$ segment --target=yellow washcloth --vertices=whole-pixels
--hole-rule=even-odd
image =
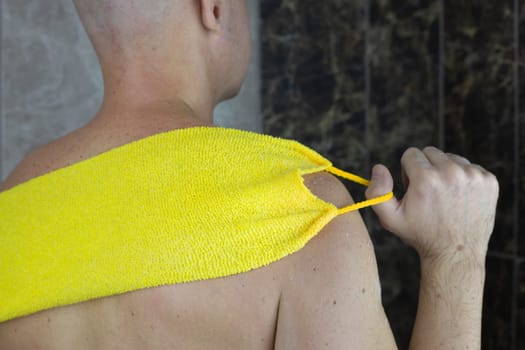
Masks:
[[[331,171],[341,176],[351,175],[333,167],[329,160],[296,141],[240,130],[218,127],[193,127],[160,133],[113,149],[88,159],[32,179],[0,194],[0,322],[51,308],[145,288],[232,275],[267,265],[299,250],[333,218],[339,214],[359,207],[338,208],[314,196],[303,183],[302,175],[325,170]],[[390,199],[390,193],[375,202]]]

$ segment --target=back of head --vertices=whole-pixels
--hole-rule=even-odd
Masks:
[[[99,57],[105,79],[117,69],[136,67],[155,67],[161,70],[163,76],[177,78],[187,73],[196,78],[195,74],[206,75],[201,78],[208,81],[212,88],[222,88],[226,91],[217,93],[217,100],[228,98],[237,93],[246,74],[250,55],[250,39],[246,0],[74,0],[79,15]]]
[[[74,0],[77,9],[81,19],[87,32],[95,46],[110,44],[123,48],[139,41],[147,39],[153,40],[159,35],[170,19],[176,7],[181,6],[181,1],[175,0],[150,0],[146,1],[136,0]]]

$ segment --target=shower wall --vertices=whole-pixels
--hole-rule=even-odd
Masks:
[[[1,5],[1,34],[0,49],[1,53],[0,148],[0,180],[4,179],[14,167],[28,152],[36,147],[68,133],[84,124],[95,114],[102,100],[102,79],[98,62],[93,49],[75,11],[72,0],[55,0],[51,1],[31,0],[2,0]],[[239,96],[218,106],[215,112],[215,123],[223,126],[255,131],[262,131],[262,118],[260,108],[260,85],[258,31],[259,18],[258,7],[258,0],[249,0],[254,50],[248,77]]]
[[[525,3],[520,0],[485,1],[467,0],[411,0],[399,1],[377,0],[261,0],[262,81],[264,133],[299,140],[329,158],[338,167],[369,176],[371,165],[381,161],[392,170],[400,185],[400,157],[407,147],[433,145],[464,155],[495,173],[500,180],[501,194],[495,228],[487,261],[487,282],[485,292],[483,328],[483,349],[525,349],[525,224],[525,87]],[[414,251],[383,230],[370,210],[362,210],[376,248],[383,291],[383,301],[400,348],[407,348],[416,310],[418,290],[418,260]],[[344,181],[356,199],[362,199],[363,190]],[[403,195],[399,185],[395,192]]]

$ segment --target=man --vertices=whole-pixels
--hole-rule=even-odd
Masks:
[[[6,349],[310,349],[392,349],[396,348],[381,302],[376,262],[368,233],[358,212],[351,212],[334,218],[303,249],[275,263],[249,272],[221,278],[147,289],[47,310],[0,324],[0,349]],[[213,126],[212,113],[216,104],[238,92],[247,70],[250,50],[247,9],[243,0],[74,0],[81,18],[97,52],[104,76],[104,101],[98,113],[87,125],[29,154],[0,186],[2,191],[35,177],[94,156],[108,150],[163,131],[198,126]],[[475,349],[480,347],[480,329],[485,253],[493,226],[498,187],[495,177],[480,167],[459,156],[444,153],[434,148],[406,150],[401,160],[408,184],[403,200],[393,199],[374,208],[384,227],[412,245],[420,254],[422,275],[419,308],[411,342],[411,349]],[[326,172],[305,175],[305,184],[313,194],[341,208],[354,202],[342,183]],[[392,177],[385,167],[377,165],[366,197],[370,198],[392,191]]]

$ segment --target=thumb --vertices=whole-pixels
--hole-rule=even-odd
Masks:
[[[374,211],[377,215],[383,227],[387,230],[394,233],[401,231],[403,220],[400,209],[400,203],[395,196],[383,203],[378,204],[372,207]],[[384,195],[393,191],[393,179],[389,170],[384,165],[378,164],[372,168],[372,177],[368,188],[365,193],[366,198],[370,199]]]

